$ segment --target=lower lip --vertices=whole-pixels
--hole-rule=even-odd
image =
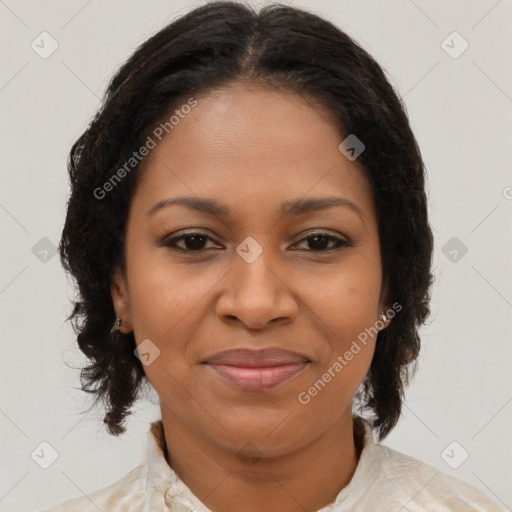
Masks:
[[[217,375],[234,385],[244,390],[251,391],[258,391],[272,388],[290,379],[298,374],[307,366],[308,362],[300,362],[302,363],[289,364],[277,366],[258,368],[239,367],[228,365],[213,365],[207,364]]]

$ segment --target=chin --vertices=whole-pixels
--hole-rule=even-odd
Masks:
[[[231,444],[238,449],[245,445],[253,445],[260,450],[265,452],[265,456],[277,456],[290,451],[299,445],[306,434],[302,430],[297,427],[296,421],[289,422],[288,412],[281,409],[277,414],[272,414],[260,412],[238,416],[235,421],[225,421],[223,424],[227,432],[233,433],[233,436],[228,436],[226,440]],[[310,436],[314,437],[313,432]]]

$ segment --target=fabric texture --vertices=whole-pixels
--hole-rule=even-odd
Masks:
[[[471,485],[442,472],[429,465],[376,442],[370,425],[360,417],[354,416],[354,431],[360,439],[361,449],[358,465],[348,485],[341,490],[333,502],[316,512],[426,512],[503,512],[504,510],[483,493]],[[150,425],[147,436],[145,461],[118,481],[98,491],[62,503],[41,512],[161,512],[211,512],[190,490],[179,478],[167,462],[165,456],[165,440],[162,421],[158,420]]]

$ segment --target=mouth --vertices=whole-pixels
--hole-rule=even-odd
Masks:
[[[248,391],[260,391],[273,388],[296,376],[304,370],[311,362],[305,355],[276,348],[257,350],[241,349],[224,351],[213,356],[202,363],[209,368],[219,377],[238,388]]]

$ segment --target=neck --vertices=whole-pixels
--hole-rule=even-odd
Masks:
[[[349,407],[332,427],[306,446],[280,456],[267,457],[262,453],[252,460],[250,450],[245,458],[235,451],[214,442],[205,434],[188,429],[167,407],[162,406],[162,421],[164,425],[167,461],[178,476],[199,500],[212,511],[233,512],[258,512],[262,510],[269,512],[314,512],[333,502],[338,494],[349,482],[356,469],[361,447],[359,440],[356,447],[351,411]]]

